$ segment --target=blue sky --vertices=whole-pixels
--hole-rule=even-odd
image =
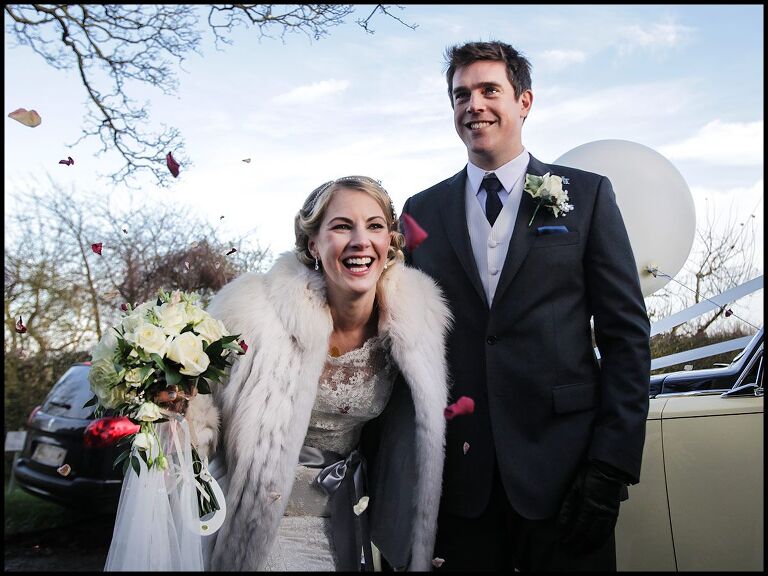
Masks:
[[[331,178],[359,172],[382,180],[399,211],[407,197],[462,169],[467,153],[455,132],[443,72],[443,52],[446,46],[467,41],[497,39],[511,43],[533,62],[534,106],[523,131],[523,143],[539,160],[550,162],[579,145],[601,139],[630,140],[655,149],[673,162],[691,189],[700,221],[708,209],[741,221],[755,213],[758,247],[763,245],[763,38],[763,5],[506,6],[410,5],[397,15],[419,26],[415,31],[380,16],[373,21],[376,34],[367,34],[350,20],[325,39],[311,42],[302,34],[258,41],[255,34],[240,30],[232,36],[234,44],[218,52],[207,34],[202,57],[192,53],[178,74],[179,90],[173,97],[141,85],[128,86],[132,97],[151,101],[151,121],[178,127],[186,139],[186,162],[182,161],[181,174],[169,190],[159,190],[147,178],[139,192],[129,193],[97,175],[118,164],[113,156],[95,157],[96,141],[67,147],[78,138],[86,97],[74,71],[55,71],[27,47],[13,47],[6,33],[5,64],[5,114],[19,107],[35,108],[44,122],[34,130],[5,118],[5,206],[34,179],[45,183],[47,173],[67,189],[104,191],[117,200],[146,195],[191,205],[239,233],[254,228],[258,242],[278,253],[293,246],[293,216],[311,189]],[[69,155],[76,160],[71,168],[56,163]],[[759,247],[755,265],[763,271],[763,250]],[[367,15],[371,7],[365,5],[356,16]]]

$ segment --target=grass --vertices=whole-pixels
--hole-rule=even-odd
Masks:
[[[16,485],[9,495],[8,491],[9,481],[6,477],[4,487],[4,515],[5,537],[14,535],[64,527],[80,523],[87,518],[92,518],[97,514],[92,510],[73,510],[47,501],[26,492]]]

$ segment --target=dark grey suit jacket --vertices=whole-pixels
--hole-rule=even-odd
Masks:
[[[448,421],[442,509],[464,517],[477,517],[488,503],[496,460],[511,506],[524,517],[538,519],[555,516],[580,464],[589,459],[601,460],[623,471],[634,482],[638,482],[645,434],[650,369],[649,324],[631,246],[608,178],[564,166],[546,165],[531,157],[527,172],[538,176],[549,172],[566,178],[572,211],[556,219],[548,208],[540,208],[530,228],[528,224],[537,203],[524,191],[504,265],[490,310],[475,263],[467,226],[464,201],[466,170],[408,199],[403,209],[425,229],[429,237],[405,259],[437,280],[450,303],[456,321],[448,341],[452,400],[466,394],[475,400],[475,413]],[[566,225],[568,232],[548,235],[539,233],[539,226]],[[590,324],[591,317],[601,361],[595,359]]]

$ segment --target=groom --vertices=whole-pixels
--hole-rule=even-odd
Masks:
[[[632,251],[609,179],[600,175],[537,161],[522,145],[521,130],[533,104],[529,62],[511,46],[500,42],[473,42],[447,50],[447,80],[456,130],[467,148],[469,164],[457,174],[408,199],[403,209],[427,231],[428,237],[406,260],[431,275],[441,285],[456,318],[448,344],[453,400],[465,395],[475,399],[475,412],[448,421],[442,501],[435,555],[443,560],[441,571],[488,570],[615,570],[614,526],[627,485],[639,482],[647,412],[650,363],[649,325]],[[600,359],[592,352],[591,319]]]

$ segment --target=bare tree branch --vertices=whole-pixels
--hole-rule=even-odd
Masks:
[[[165,95],[175,94],[178,84],[175,72],[191,51],[200,54],[199,14],[208,6],[207,24],[213,33],[216,47],[221,42],[231,44],[224,34],[240,26],[256,29],[259,39],[277,34],[284,41],[286,34],[299,32],[316,41],[328,36],[331,28],[342,24],[355,10],[353,5],[314,4],[304,5],[258,4],[209,5],[42,4],[11,4],[4,7],[10,20],[5,29],[21,45],[28,46],[55,69],[76,69],[87,95],[87,109],[81,135],[71,146],[92,138],[98,138],[102,144],[97,156],[110,152],[122,157],[123,165],[109,175],[113,182],[132,186],[139,173],[151,173],[160,187],[167,187],[172,180],[165,164],[166,153],[173,152],[175,159],[189,167],[193,163],[184,156],[184,140],[176,128],[162,126],[162,132],[143,129],[150,122],[148,102],[138,103],[128,96],[128,82],[141,83],[157,88]],[[376,12],[391,18],[412,29],[416,29],[391,13],[389,5],[376,5],[369,17],[356,21],[367,32],[372,33],[369,23]]]

